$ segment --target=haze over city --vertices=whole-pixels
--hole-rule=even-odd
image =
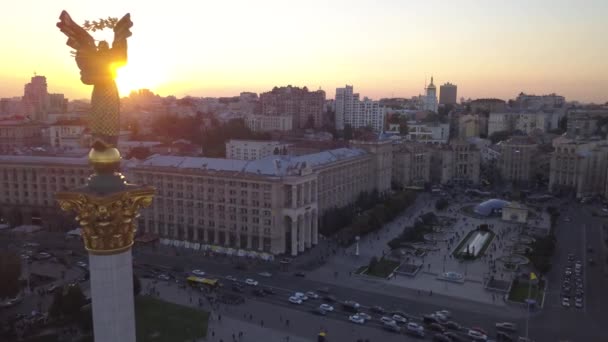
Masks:
[[[492,97],[506,99],[521,91],[529,93],[561,93],[569,99],[587,102],[606,102],[608,85],[608,46],[604,44],[608,31],[603,16],[608,10],[606,1],[433,1],[415,2],[393,1],[309,1],[305,2],[273,1],[174,2],[122,1],[87,2],[77,1],[54,2],[31,0],[14,3],[0,14],[1,46],[7,47],[0,58],[0,97],[19,96],[23,85],[34,72],[45,75],[52,84],[54,92],[63,93],[70,98],[87,98],[91,90],[78,82],[77,69],[63,45],[65,37],[55,29],[58,13],[67,7],[77,23],[130,12],[136,23],[129,44],[129,64],[119,72],[118,85],[122,96],[134,89],[149,88],[162,95],[225,96],[245,91],[260,92],[279,84],[291,84],[316,89],[320,87],[333,97],[334,89],[345,84],[356,84],[359,91],[369,97],[409,97],[422,93],[425,84],[433,74],[437,83],[452,81],[459,85],[459,95],[469,98]],[[111,39],[111,30],[92,33],[98,39]]]

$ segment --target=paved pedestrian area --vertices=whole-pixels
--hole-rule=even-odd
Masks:
[[[337,284],[356,287],[371,283],[384,283],[411,289],[422,295],[429,296],[436,294],[462,298],[502,306],[508,305],[503,301],[503,293],[485,290],[484,285],[490,278],[510,282],[513,277],[512,272],[505,271],[495,258],[511,254],[511,248],[522,232],[520,225],[503,221],[497,217],[480,219],[463,214],[460,210],[463,206],[476,204],[479,202],[463,203],[453,203],[445,210],[438,212],[434,207],[436,199],[422,193],[415,204],[392,222],[387,224],[378,232],[362,237],[359,243],[358,253],[355,245],[329,258],[325,265],[310,273],[310,277],[316,280],[333,282]],[[455,222],[444,230],[450,238],[446,241],[437,241],[423,257],[409,256],[402,261],[423,266],[415,276],[396,276],[390,279],[351,275],[357,268],[368,264],[371,258],[375,256],[379,258],[392,252],[386,243],[402,232],[404,227],[413,225],[418,216],[428,212],[433,212],[437,215],[452,218]],[[489,224],[496,236],[482,257],[471,261],[462,261],[453,257],[452,253],[462,239],[472,230],[477,228],[481,224]],[[461,283],[451,282],[437,279],[446,272],[455,272],[464,276],[465,281]],[[548,225],[548,215],[537,214],[531,225],[542,226]],[[347,276],[349,281],[343,281]]]

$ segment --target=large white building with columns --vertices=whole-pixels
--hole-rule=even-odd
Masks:
[[[353,203],[362,191],[372,191],[378,183],[374,174],[375,164],[374,156],[361,149],[341,148],[302,156],[273,156],[251,161],[193,157],[153,156],[131,169],[134,183],[156,186],[157,194],[151,207],[142,211],[139,223],[139,229],[166,239],[200,244],[206,248],[227,248],[277,254],[288,254],[294,256],[317,244],[319,216],[327,209]]]

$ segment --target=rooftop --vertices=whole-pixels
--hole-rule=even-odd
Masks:
[[[222,171],[240,173],[246,173],[270,176],[284,176],[293,174],[293,171],[299,170],[306,167],[316,168],[331,163],[361,156],[366,154],[365,150],[349,148],[340,148],[337,149],[311,154],[293,157],[291,156],[281,156],[275,155],[256,160],[249,160],[251,161],[216,158],[194,157],[168,156],[155,155],[150,157],[140,164],[137,168],[170,168],[207,170],[214,171]]]

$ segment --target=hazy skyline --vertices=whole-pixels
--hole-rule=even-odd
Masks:
[[[446,1],[409,2],[403,1],[310,1],[303,3],[280,1],[239,1],[205,2],[172,1],[170,6],[163,2],[125,1],[86,2],[69,0],[60,4],[39,0],[13,2],[0,15],[0,44],[3,48],[0,70],[0,97],[20,96],[34,72],[47,77],[50,92],[63,93],[70,98],[88,98],[92,88],[81,84],[78,70],[64,36],[55,25],[61,10],[66,9],[77,23],[108,16],[119,17],[130,11],[134,24],[129,44],[129,65],[120,71],[119,87],[123,96],[133,89],[148,88],[162,95],[223,96],[245,91],[263,92],[282,85],[307,86],[311,89],[323,88],[332,99],[337,88],[351,83],[361,95],[373,98],[388,97],[410,97],[423,92],[424,82],[433,75],[437,86],[448,81],[458,85],[458,97],[485,97],[512,98],[521,91],[539,94],[555,92],[564,95],[567,99],[602,103],[608,101],[608,47],[605,43],[608,31],[603,15],[608,11],[608,2],[602,1]],[[97,39],[112,39],[112,30],[90,33]]]

